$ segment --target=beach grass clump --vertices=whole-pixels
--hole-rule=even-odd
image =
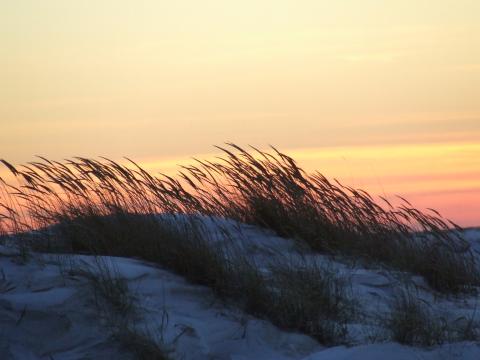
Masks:
[[[120,254],[150,253],[138,248],[149,242],[145,240],[138,241],[131,238],[151,238],[152,228],[160,226],[157,221],[150,221],[155,214],[180,215],[205,215],[233,219],[271,229],[281,236],[288,237],[316,252],[353,258],[372,265],[376,264],[422,276],[433,289],[445,293],[457,293],[474,291],[480,282],[479,268],[467,242],[463,239],[459,228],[433,211],[426,213],[420,211],[404,200],[397,206],[393,206],[385,199],[376,201],[367,193],[328,179],[318,172],[306,174],[292,158],[273,148],[270,153],[253,148],[249,151],[230,143],[228,148],[220,148],[225,155],[213,161],[197,160],[195,165],[183,167],[176,178],[165,175],[153,176],[133,161],[123,164],[104,158],[97,159],[75,158],[61,162],[43,158],[19,167],[3,162],[17,180],[15,184],[0,180],[0,231],[4,234],[42,233],[38,229],[50,229],[53,225],[61,227],[64,236],[73,225],[75,234],[70,234],[72,251],[88,251],[90,239],[96,242],[95,249],[107,248]],[[31,242],[32,236],[26,236],[24,241]],[[94,227],[96,240],[90,235]],[[45,239],[52,240],[51,234],[46,234]]]
[[[102,324],[109,333],[111,338],[118,342],[121,347],[133,355],[135,359],[144,360],[171,360],[172,349],[171,344],[165,344],[164,335],[166,325],[165,316],[159,329],[154,333],[146,329],[142,329],[137,325],[144,316],[144,311],[139,307],[137,297],[129,289],[127,280],[120,274],[114,262],[105,257],[95,256],[91,264],[85,262],[81,264],[75,263],[69,263],[69,274],[80,276],[87,280],[93,300],[94,308],[98,317],[102,320]]]
[[[424,346],[429,347],[446,343],[466,341],[478,341],[480,338],[480,326],[478,322],[474,317],[469,318],[461,317],[454,318],[450,313],[439,314],[438,310],[434,310],[432,306],[424,300],[420,298],[408,287],[397,293],[389,306],[389,313],[383,321],[383,325],[390,331],[392,340],[404,344],[414,346]]]
[[[118,218],[113,214],[106,216],[80,218],[71,223],[64,223],[58,229],[59,237],[70,244],[81,244],[79,248],[89,253],[140,258],[159,265],[183,276],[192,283],[209,287],[217,298],[228,303],[233,304],[250,314],[270,321],[282,329],[305,333],[325,344],[337,344],[346,342],[347,336],[346,325],[353,313],[353,303],[347,290],[347,282],[332,272],[319,266],[310,266],[304,265],[299,268],[287,261],[266,266],[260,266],[235,249],[217,245],[208,236],[202,224],[196,218],[147,216],[120,214]],[[116,283],[106,282],[106,291],[118,287]]]
[[[384,200],[384,204],[376,202],[368,193],[329,180],[319,173],[307,174],[288,156],[274,149],[271,153],[254,149],[247,151],[231,143],[229,148],[221,148],[225,156],[214,161],[197,161],[196,165],[184,167],[177,177],[163,175],[153,176],[131,160],[125,166],[103,157],[99,160],[76,158],[61,162],[42,159],[17,168],[3,161],[17,180],[15,184],[0,180],[0,235],[12,237],[37,250],[132,257],[149,261],[183,276],[192,283],[209,287],[218,299],[234,304],[250,314],[268,320],[283,329],[305,333],[326,344],[345,343],[347,338],[348,323],[355,317],[355,304],[351,300],[348,280],[320,266],[289,261],[275,264],[257,264],[245,254],[224,242],[212,241],[204,217],[232,219],[270,229],[318,253],[355,259],[366,264],[419,275],[435,290],[447,294],[474,291],[480,282],[478,264],[458,228],[434,212],[427,214],[412,207],[406,200],[396,207]],[[398,323],[405,331],[394,336],[398,342],[428,344],[437,342],[436,323],[429,323],[429,313],[407,298],[395,306],[390,324]],[[122,285],[113,283],[111,288],[102,289],[112,294]],[[409,311],[419,313],[412,319],[401,319]],[[417,335],[432,325],[432,335]],[[415,318],[420,321],[412,326],[414,334],[408,328]]]
[[[347,278],[336,273],[332,270],[317,264],[313,264],[300,266],[288,264],[277,265],[272,267],[272,279],[274,287],[270,310],[276,319],[276,324],[309,334],[321,343],[330,345],[347,342],[348,334],[348,324],[354,320],[357,306],[352,298],[350,283]]]
[[[433,210],[428,213],[419,211],[403,198],[401,204],[395,207],[386,198],[376,202],[367,192],[346,186],[336,181],[330,181],[320,173],[306,174],[292,158],[274,149],[272,154],[255,149],[250,152],[230,143],[231,149],[221,148],[226,155],[216,162],[198,161],[197,165],[185,167],[181,175],[199,202],[190,210],[234,219],[272,229],[280,236],[293,238],[317,252],[356,258],[368,263],[380,264],[399,270],[421,275],[435,290],[446,293],[456,293],[472,291],[480,284],[480,271],[468,244],[462,237],[460,228]]]

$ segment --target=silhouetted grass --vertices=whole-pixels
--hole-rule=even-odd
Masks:
[[[480,279],[478,267],[457,226],[434,212],[427,214],[412,207],[406,200],[399,207],[393,207],[386,199],[384,206],[380,206],[366,192],[329,181],[321,173],[307,174],[298,167],[293,159],[275,150],[271,153],[254,150],[249,152],[231,143],[231,149],[222,149],[226,155],[215,162],[197,160],[197,165],[184,167],[177,179],[166,176],[154,177],[132,161],[130,167],[105,159],[97,160],[77,158],[60,163],[45,159],[17,168],[3,161],[20,182],[17,186],[0,181],[0,231],[17,233],[34,228],[39,228],[65,221],[99,215],[122,214],[193,213],[220,216],[258,225],[272,229],[279,234],[307,244],[315,251],[356,257],[368,262],[381,263],[400,270],[407,271],[423,276],[433,288],[442,292],[459,292],[468,291],[478,284]]]
[[[274,149],[273,153],[258,151],[249,152],[233,144],[229,144],[236,152],[224,149],[226,156],[217,162],[199,161],[197,165],[185,167],[181,176],[192,189],[199,202],[192,210],[225,217],[270,228],[279,234],[308,244],[313,250],[324,253],[353,256],[368,262],[381,263],[394,268],[423,276],[434,289],[443,292],[458,292],[469,291],[479,284],[479,271],[468,245],[463,239],[458,226],[443,218],[433,210],[428,215],[412,207],[405,199],[399,207],[394,207],[384,198],[384,207],[376,203],[368,193],[337,183],[332,183],[319,173],[307,174],[297,166],[294,160]]]
[[[405,201],[396,208],[386,202],[382,207],[365,192],[332,182],[319,173],[307,174],[290,157],[275,150],[271,153],[253,149],[250,153],[231,143],[230,149],[222,149],[226,155],[215,162],[197,160],[197,165],[184,167],[177,178],[151,175],[132,161],[126,166],[104,158],[100,160],[76,158],[61,163],[44,159],[16,168],[3,161],[19,182],[15,185],[0,180],[0,233],[16,235],[30,246],[43,247],[49,251],[63,251],[136,257],[156,263],[183,276],[193,283],[209,286],[217,297],[234,302],[251,314],[267,319],[282,328],[304,332],[324,343],[344,342],[346,334],[346,321],[352,316],[353,306],[346,291],[345,281],[320,267],[298,268],[285,265],[267,274],[246,258],[210,241],[197,215],[225,217],[268,228],[322,253],[354,257],[371,264],[379,264],[420,275],[436,290],[447,293],[471,291],[479,284],[479,271],[475,259],[457,227],[435,213],[427,214],[419,211]]]

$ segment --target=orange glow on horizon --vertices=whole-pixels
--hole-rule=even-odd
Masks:
[[[329,148],[280,150],[293,157],[306,172],[319,171],[330,179],[336,178],[344,184],[364,189],[372,194],[386,196],[391,199],[397,194],[411,200],[414,205],[424,209],[429,207],[437,209],[445,216],[464,226],[480,226],[480,142],[461,143],[407,144],[398,145],[334,147]],[[179,170],[179,166],[193,163],[193,158],[171,158],[157,161],[145,159],[140,161],[141,165],[152,172],[161,172],[173,175]],[[215,160],[219,153],[201,154],[194,156],[199,159]]]
[[[308,172],[318,171],[330,179],[337,179],[346,185],[364,189],[373,195],[381,195],[395,201],[395,195],[400,195],[411,201],[413,205],[422,209],[431,208],[439,210],[441,214],[463,226],[480,226],[480,143],[465,143],[409,144],[386,146],[360,146],[302,149],[278,149],[294,158],[303,169]],[[132,159],[153,175],[163,173],[172,176],[180,170],[180,166],[194,164],[193,157],[171,157],[158,160],[150,159]],[[219,156],[223,155],[219,152],[194,155],[197,159],[214,161]],[[2,167],[0,176],[11,182],[12,178]],[[116,159],[122,163],[128,165],[126,159]]]

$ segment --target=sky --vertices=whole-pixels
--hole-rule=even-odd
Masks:
[[[74,156],[106,156],[116,159],[126,156],[139,160],[153,171],[174,171],[176,163],[186,163],[191,156],[214,156],[214,145],[229,141],[263,148],[271,144],[292,155],[309,171],[318,170],[327,176],[381,195],[401,194],[420,207],[433,207],[463,225],[480,225],[480,44],[480,2],[476,0],[341,0],[335,1],[313,0],[178,0],[174,1],[152,0],[2,0],[0,6],[0,157],[17,164],[33,160],[36,154],[58,159]]]

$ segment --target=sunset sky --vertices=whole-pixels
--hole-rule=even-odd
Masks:
[[[126,156],[139,160],[152,171],[173,172],[176,164],[187,162],[190,156],[207,157],[215,155],[213,145],[227,141],[264,147],[272,144],[294,157],[308,170],[319,170],[327,176],[381,195],[401,194],[420,207],[433,207],[463,225],[480,225],[480,0],[328,0],[178,0],[174,1],[152,0],[3,0],[0,4],[0,156],[16,164],[33,160],[36,154],[58,159],[73,156],[106,156],[116,159]]]

